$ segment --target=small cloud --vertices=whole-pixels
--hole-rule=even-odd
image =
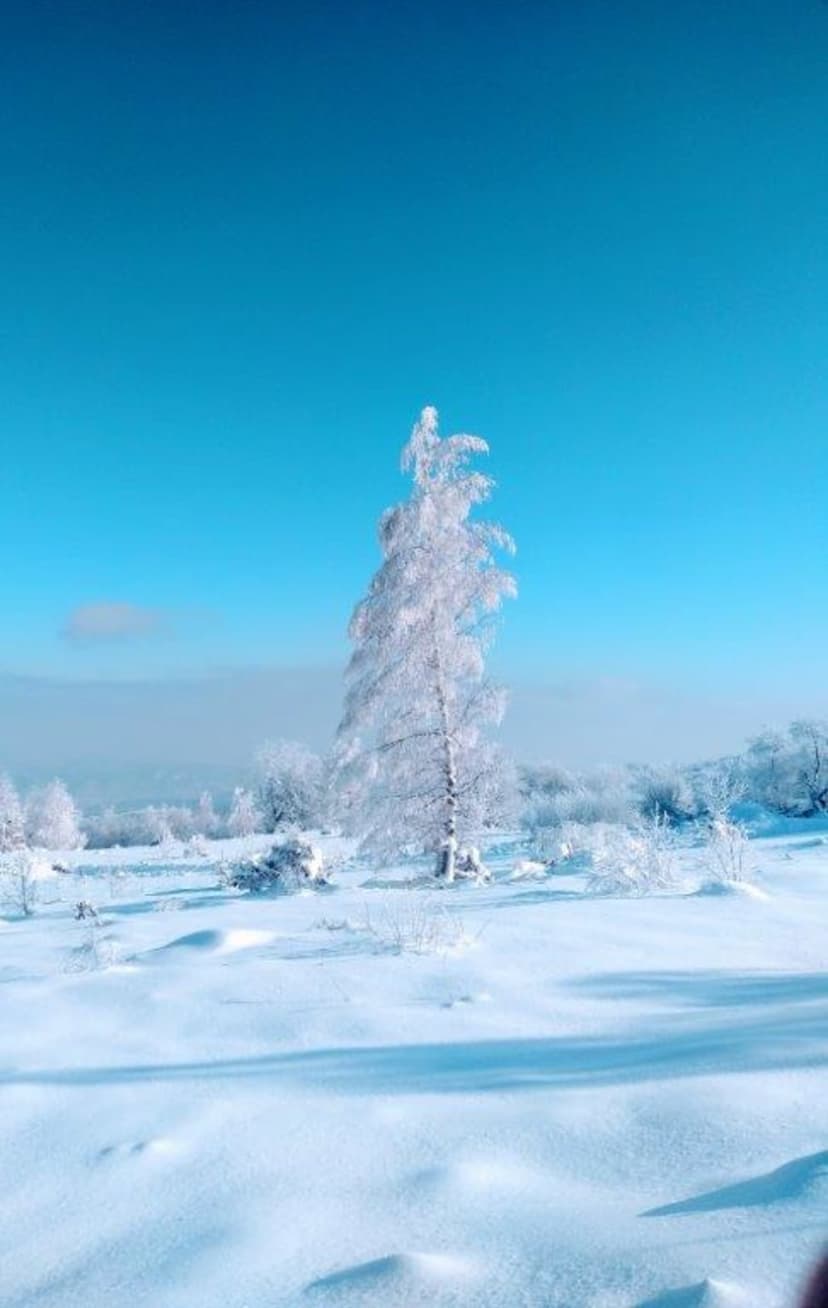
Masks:
[[[71,610],[66,619],[61,632],[64,639],[75,644],[117,641],[128,641],[162,634],[169,629],[169,615],[162,610],[144,607],[125,602],[109,602],[105,601],[80,605]]]

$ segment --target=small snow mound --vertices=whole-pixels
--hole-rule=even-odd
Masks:
[[[650,1210],[641,1215],[645,1217],[660,1217],[741,1207],[751,1207],[793,1200],[812,1193],[828,1179],[828,1149],[793,1159],[770,1172]]]
[[[705,1278],[702,1282],[666,1291],[639,1304],[636,1308],[750,1308],[754,1301],[748,1294],[737,1285],[709,1278]]]
[[[258,929],[234,928],[223,933],[224,939],[217,952],[224,954],[232,953],[270,943],[274,937],[274,932],[266,930]]]
[[[550,867],[549,863],[529,858],[517,860],[509,877],[510,881],[531,880],[540,880],[545,879],[549,872]]]
[[[196,952],[225,955],[234,953],[268,943],[273,939],[274,933],[266,930],[236,928],[227,930],[206,929],[178,937],[150,952],[154,955],[163,955]]]
[[[358,1298],[371,1295],[371,1302],[377,1301],[372,1296],[404,1295],[409,1296],[415,1293],[435,1289],[444,1284],[470,1279],[474,1274],[474,1265],[465,1259],[446,1254],[430,1253],[397,1253],[379,1259],[349,1267],[308,1284],[307,1292],[312,1294],[334,1291]]]
[[[427,1189],[444,1189],[463,1192],[464,1196],[526,1193],[543,1188],[544,1178],[541,1174],[517,1159],[505,1157],[471,1157],[444,1166],[428,1169],[415,1177],[418,1184]]]
[[[768,893],[750,882],[727,880],[712,880],[703,883],[693,894],[697,896],[707,897],[712,896],[739,896],[756,901],[767,901],[771,898]]]

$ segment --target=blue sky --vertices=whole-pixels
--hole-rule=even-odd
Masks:
[[[376,563],[374,520],[404,489],[397,456],[419,407],[434,402],[447,430],[474,430],[489,439],[499,487],[493,509],[517,537],[521,599],[509,607],[497,653],[497,670],[522,686],[607,686],[746,705],[757,718],[824,707],[826,496],[828,489],[828,7],[814,0],[707,3],[309,4],[48,5],[34,2],[9,13],[0,59],[3,74],[0,403],[4,464],[0,535],[0,675],[71,680],[184,678],[228,668],[334,667],[344,659],[346,618]],[[92,620],[79,640],[78,606],[134,606],[153,615],[130,640]]]

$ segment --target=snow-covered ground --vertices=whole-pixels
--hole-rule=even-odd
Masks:
[[[763,896],[681,894],[636,900],[587,897],[577,876],[508,879],[523,850],[505,837],[488,852],[496,882],[435,893],[393,887],[411,868],[381,872],[346,862],[329,892],[256,900],[217,888],[217,860],[239,850],[230,841],[184,859],[142,850],[67,855],[77,871],[45,885],[36,917],[0,920],[0,1301],[5,1308],[279,1308],[282,1304],[467,1305],[544,1308],[787,1308],[828,1227],[828,982],[826,978],[828,841],[799,833],[753,842]],[[96,904],[103,926],[74,921],[73,906],[81,898]]]

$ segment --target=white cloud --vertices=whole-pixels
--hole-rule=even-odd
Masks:
[[[61,633],[68,642],[79,644],[132,640],[158,635],[169,629],[169,615],[160,609],[139,606],[126,602],[101,601],[78,605],[68,614]]]

